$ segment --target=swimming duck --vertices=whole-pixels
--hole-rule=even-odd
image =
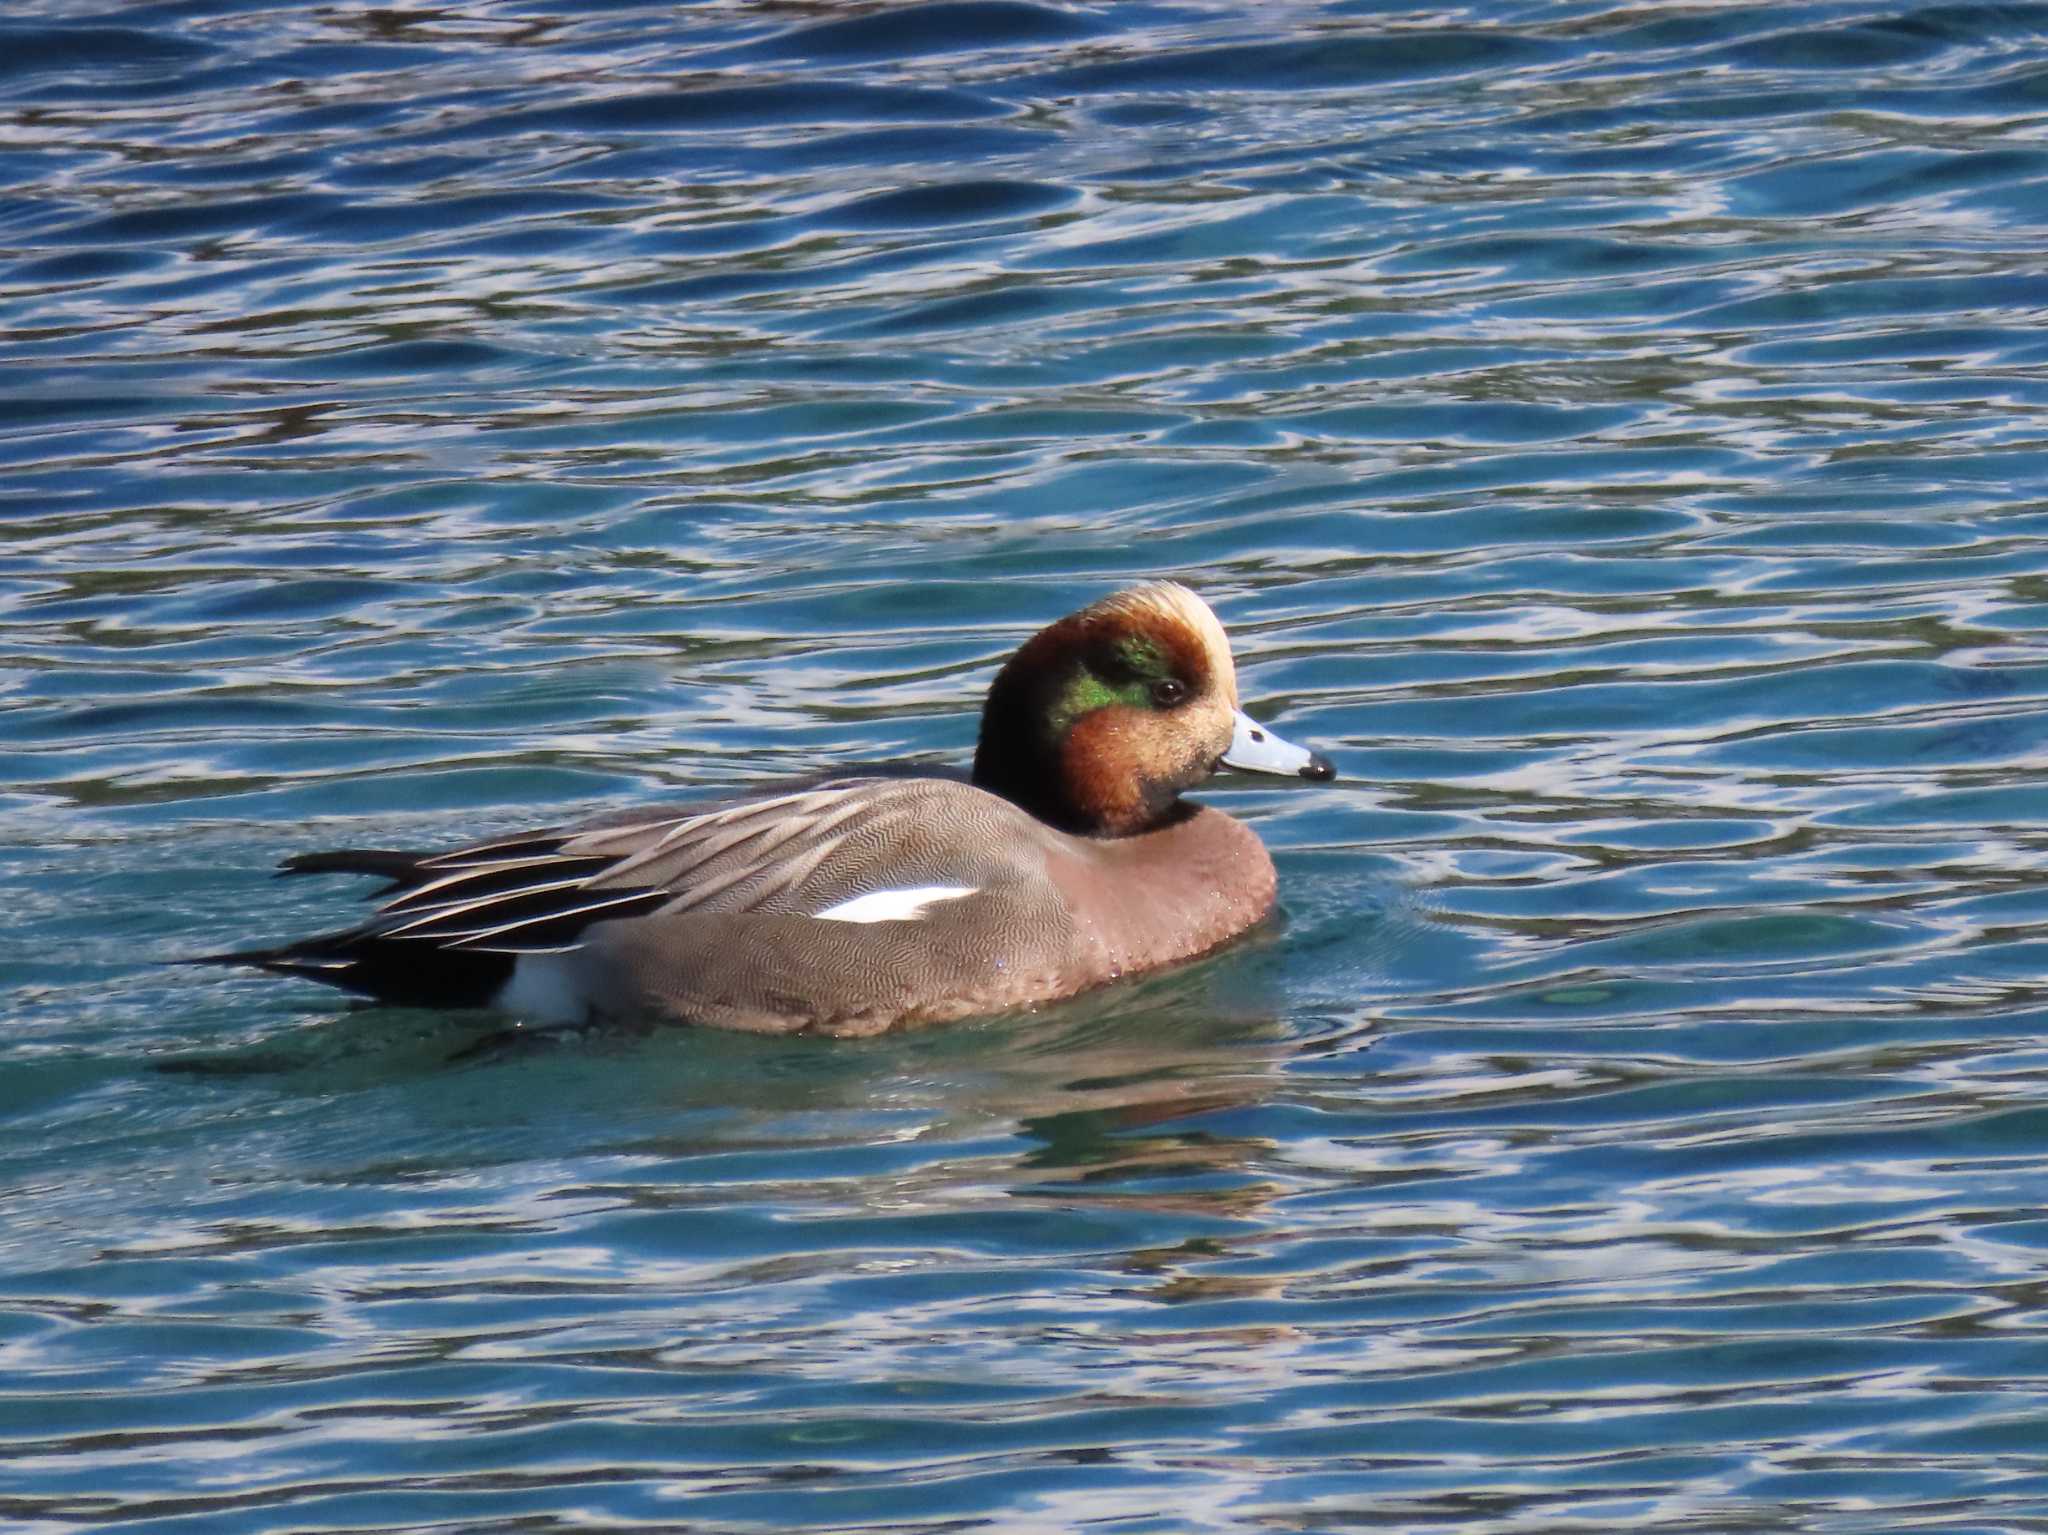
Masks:
[[[1000,669],[987,694],[971,779],[926,771],[835,774],[747,793],[709,806],[651,809],[434,854],[358,848],[293,856],[282,872],[367,874],[388,880],[378,912],[357,926],[278,947],[207,956],[196,962],[253,966],[400,1005],[493,1008],[544,1024],[650,1017],[747,1031],[855,1036],[1040,1004],[1215,949],[1262,919],[1275,900],[1276,871],[1260,839],[1239,820],[1180,798],[1223,766],[1319,781],[1335,777],[1326,757],[1286,742],[1240,713],[1229,641],[1210,608],[1182,585],[1157,582],[1117,592],[1041,630]]]

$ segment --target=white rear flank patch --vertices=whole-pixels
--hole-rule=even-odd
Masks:
[[[879,890],[846,900],[814,914],[818,920],[864,923],[921,919],[930,905],[976,894],[978,888],[946,885],[927,886]]]
[[[512,976],[491,1001],[493,1009],[544,1024],[571,1024],[584,1022],[589,1004],[575,976],[567,955],[556,953],[531,953],[518,955]]]

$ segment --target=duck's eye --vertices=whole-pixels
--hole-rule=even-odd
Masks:
[[[1187,685],[1179,679],[1170,677],[1155,681],[1151,687],[1151,697],[1156,706],[1163,708],[1173,707],[1184,701],[1188,692]]]

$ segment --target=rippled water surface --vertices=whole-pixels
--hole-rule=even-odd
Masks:
[[[27,2],[0,17],[0,1062],[0,1519],[15,1530],[1898,1531],[2048,1530],[2048,797],[2048,9],[2037,5],[1157,3],[255,5]],[[1030,629],[1129,576],[1195,584],[1235,632],[1249,707],[1340,761],[1339,784],[1215,793],[1277,851],[1285,919],[1212,961],[1039,1013],[860,1044],[671,1032],[476,1051],[477,1017],[353,1010],[316,988],[157,962],[335,925],[353,891],[266,871],[320,845],[430,845],[870,757],[963,758],[990,667]]]

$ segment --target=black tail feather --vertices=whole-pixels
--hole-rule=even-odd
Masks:
[[[382,849],[341,849],[298,854],[284,859],[275,874],[280,878],[298,875],[341,873],[368,875],[388,880],[387,892],[403,888],[421,878],[420,866],[427,855],[402,850]]]
[[[274,974],[303,978],[392,1005],[432,1008],[473,1008],[487,1006],[511,977],[515,959],[506,954],[475,952],[380,938],[355,928],[272,949],[256,949],[186,957],[171,963],[254,968]]]
[[[436,1008],[486,1007],[511,978],[519,952],[553,952],[573,945],[592,922],[640,914],[670,899],[662,890],[583,888],[615,860],[607,855],[562,855],[563,834],[542,832],[437,854],[382,848],[334,849],[292,855],[281,863],[278,875],[365,874],[387,882],[371,896],[388,901],[382,910],[358,926],[277,946],[194,956],[173,963],[250,968],[314,981],[385,1003]]]

